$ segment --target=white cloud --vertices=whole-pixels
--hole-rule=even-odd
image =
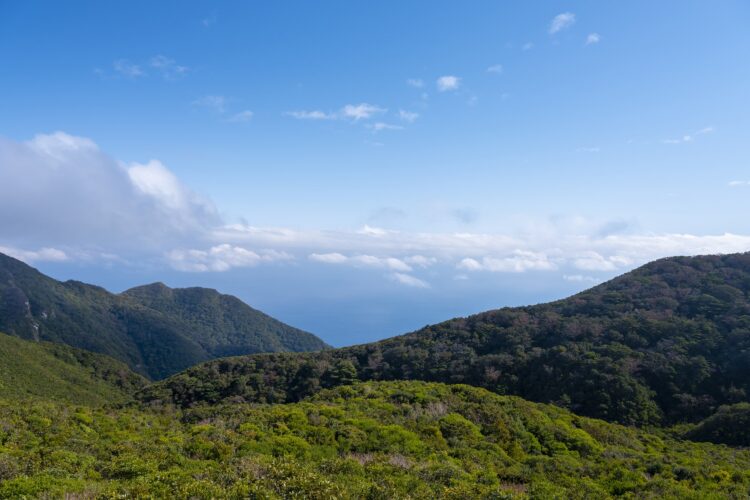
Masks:
[[[15,248],[4,246],[0,246],[0,253],[5,254],[27,263],[32,263],[42,261],[60,262],[69,260],[68,256],[64,251],[54,248],[44,248],[34,251]]]
[[[345,263],[349,260],[345,255],[335,252],[334,253],[320,254],[313,253],[309,257],[310,260],[331,264],[338,264]]]
[[[430,285],[426,282],[422,280],[411,275],[396,272],[390,275],[392,279],[401,284],[407,286],[419,288],[430,288]]]
[[[356,121],[363,119],[369,119],[374,115],[383,113],[387,111],[386,109],[366,103],[362,103],[355,105],[350,104],[343,107],[340,113],[343,117],[352,119]]]
[[[419,114],[415,112],[406,111],[401,109],[398,114],[400,119],[407,122],[412,123],[419,117]]]
[[[246,122],[252,119],[254,115],[253,111],[249,110],[244,110],[233,115],[228,121],[233,122]]]
[[[596,153],[601,151],[601,148],[597,147],[581,147],[576,149],[577,152]]]
[[[356,232],[356,233],[371,236],[385,236],[389,232],[386,230],[381,228],[369,226],[370,225],[365,225]]]
[[[686,134],[679,138],[673,139],[667,139],[662,141],[663,143],[668,144],[677,144],[686,143],[694,141],[696,137],[707,134],[709,134],[715,131],[714,127],[710,126],[701,129],[695,132],[690,134]]]
[[[426,257],[422,255],[413,255],[403,259],[408,264],[419,267],[426,268],[436,264],[439,261],[433,257]]]
[[[162,55],[158,55],[151,58],[149,65],[161,74],[164,79],[171,80],[184,76],[190,69],[186,66],[180,65],[174,60]]]
[[[410,78],[411,79],[407,79],[406,83],[410,86],[416,88],[423,88],[424,86],[424,81],[420,79]]]
[[[113,66],[114,71],[119,74],[128,78],[137,78],[146,75],[139,65],[130,62],[124,59],[114,61]]]
[[[184,250],[174,250],[167,253],[166,257],[173,268],[177,270],[191,272],[206,272],[210,271],[221,272],[240,267],[253,267],[265,263],[290,260],[294,258],[288,253],[269,250],[264,250],[259,253],[242,247],[224,244],[211,247],[207,250],[198,250],[194,249]]]
[[[577,274],[575,275],[563,275],[563,279],[567,281],[573,282],[590,283],[596,283],[600,281],[599,279],[589,276]]]
[[[587,271],[614,271],[620,268],[630,265],[633,262],[629,258],[617,255],[605,257],[594,251],[584,252],[585,254],[573,260],[573,265],[575,268]]]
[[[440,76],[436,81],[437,89],[441,92],[457,90],[460,86],[461,82],[461,78],[452,75]]]
[[[314,110],[308,111],[300,110],[298,111],[293,111],[285,112],[284,115],[292,117],[296,119],[305,120],[327,120],[336,119],[336,115],[333,113],[328,113],[318,110]]]
[[[208,95],[195,100],[192,104],[195,106],[204,107],[209,109],[215,112],[220,114],[225,112],[228,101],[225,96],[217,95]]]
[[[496,65],[489,66],[486,71],[489,73],[500,74],[502,74],[504,70],[503,66],[500,64],[494,64]]]
[[[746,181],[734,180],[735,181],[730,181],[728,184],[729,187],[739,187],[750,186],[750,181]]]
[[[471,258],[465,258],[458,263],[457,268],[461,270],[473,271],[508,272],[519,273],[531,270],[546,271],[557,269],[557,265],[550,261],[545,253],[534,252],[523,250],[515,250],[511,256],[497,258],[497,257],[486,256],[479,260]]]
[[[97,249],[101,251],[151,251],[190,236],[205,234],[221,222],[213,204],[190,191],[162,164],[155,159],[145,164],[134,163],[129,166],[115,161],[102,152],[92,140],[59,132],[51,134],[41,134],[26,142],[20,143],[0,138],[0,244],[21,248],[82,248]]]
[[[377,132],[385,130],[401,130],[405,127],[399,125],[384,123],[386,122],[377,122],[366,126],[374,131],[372,132]]]
[[[343,264],[363,268],[368,268],[389,269],[394,271],[409,272],[413,270],[411,266],[401,259],[393,257],[380,257],[366,254],[362,254],[351,256],[347,256],[337,252],[323,254],[315,253],[309,255],[308,258],[313,261],[329,264]]]
[[[568,28],[574,24],[576,20],[575,14],[569,12],[565,12],[557,15],[553,19],[550,24],[549,29],[549,34],[553,35],[563,30]]]
[[[600,42],[601,38],[601,36],[597,33],[591,33],[587,36],[585,44],[586,45],[596,44]]]

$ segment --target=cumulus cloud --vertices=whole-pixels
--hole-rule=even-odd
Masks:
[[[121,247],[132,249],[158,247],[166,242],[203,233],[221,223],[213,204],[189,190],[162,164],[155,159],[145,163],[121,164],[103,153],[92,140],[59,132],[38,135],[29,141],[20,143],[0,138],[0,223],[2,243],[21,248],[66,248],[71,246],[96,248]]]
[[[356,267],[390,269],[396,271],[409,272],[414,269],[403,260],[393,257],[381,257],[363,254],[351,256],[347,256],[336,252],[331,253],[319,254],[316,253],[310,254],[308,258],[313,261],[329,264],[344,264]]]
[[[549,29],[549,34],[553,35],[563,30],[568,28],[574,24],[576,20],[575,14],[570,12],[567,12],[556,15],[553,19],[550,24]]]
[[[511,256],[497,258],[489,256],[479,260],[472,258],[465,258],[460,261],[456,267],[461,270],[472,271],[507,272],[518,273],[533,270],[542,271],[557,270],[556,264],[550,261],[545,253],[540,253],[522,250],[515,250]]]
[[[461,78],[456,76],[449,75],[439,77],[436,81],[436,84],[438,91],[443,92],[456,90],[460,87],[461,83]]]
[[[292,256],[288,253],[271,250],[264,250],[259,253],[242,247],[224,244],[211,247],[207,250],[190,249],[186,250],[173,250],[167,253],[167,258],[174,269],[189,272],[226,271],[238,267],[254,267],[261,263],[293,260]]]

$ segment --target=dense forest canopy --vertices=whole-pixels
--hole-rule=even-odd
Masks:
[[[224,356],[262,352],[319,350],[327,347],[325,343],[313,335],[287,325],[250,307],[234,297],[203,288],[173,289],[159,283],[135,288],[120,294],[112,294],[102,288],[75,281],[60,282],[46,276],[16,259],[0,254],[0,331],[26,339],[51,341],[109,355],[126,363],[134,370],[153,379],[163,378],[202,361]]]
[[[140,396],[143,401],[169,401],[185,407],[224,401],[292,402],[352,380],[388,380],[411,379],[450,383],[464,383],[541,402],[553,403],[580,414],[626,424],[664,424],[701,421],[723,405],[747,401],[750,388],[750,253],[718,256],[680,257],[659,260],[565,300],[535,306],[499,309],[430,326],[416,332],[379,342],[311,354],[270,354],[221,359],[196,366],[146,389]]]

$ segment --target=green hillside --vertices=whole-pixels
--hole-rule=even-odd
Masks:
[[[681,442],[593,419],[583,418],[558,408],[494,394],[479,388],[415,382],[364,383],[325,391],[304,402],[275,406],[238,404],[182,411],[163,409],[96,410],[42,402],[25,407],[0,403],[0,497],[34,496],[200,498],[520,498],[607,498],[619,495],[632,498],[746,498],[750,489],[750,452],[717,445]]]
[[[52,343],[27,341],[0,333],[0,399],[23,401],[31,399],[60,401],[86,405],[100,405],[108,403],[121,403],[131,398],[133,393],[146,384],[146,380],[133,372],[124,364],[106,356]]]
[[[237,299],[209,289],[196,288],[173,290],[161,284],[136,288],[119,295],[110,293],[102,288],[74,281],[60,282],[48,277],[19,261],[0,254],[0,331],[26,339],[51,341],[109,355],[126,363],[134,370],[153,379],[159,379],[200,362],[223,356],[263,352],[320,350],[328,346],[313,335],[284,324],[248,306]]]
[[[151,387],[141,395],[142,399],[172,401],[184,407],[227,400],[271,402],[294,402],[324,388],[339,385],[342,379],[379,380],[415,379],[451,383],[464,383],[535,401],[553,403],[580,414],[626,424],[670,424],[680,422],[696,422],[713,414],[721,406],[750,400],[750,253],[720,256],[680,257],[656,261],[570,298],[547,304],[496,310],[431,326],[410,334],[378,342],[309,355],[301,354],[259,355],[218,360],[199,365]]]

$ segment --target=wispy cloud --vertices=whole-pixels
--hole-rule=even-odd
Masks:
[[[575,150],[578,152],[592,153],[596,153],[601,151],[601,148],[597,147],[580,147]]]
[[[401,130],[405,127],[399,125],[391,124],[383,122],[377,122],[366,126],[374,131],[372,132],[378,132],[388,130]]]
[[[299,110],[297,111],[293,111],[285,112],[284,115],[292,117],[296,119],[303,120],[327,120],[336,119],[336,115],[333,113],[327,113],[323,111],[317,110],[312,110],[308,111],[304,110]]]
[[[456,76],[450,75],[440,76],[436,81],[436,84],[438,91],[443,92],[448,91],[452,91],[456,90],[460,87],[461,83],[461,78]]]
[[[586,283],[596,283],[602,281],[594,277],[578,274],[574,275],[563,275],[563,279],[567,281],[573,282]]]
[[[216,14],[211,14],[211,15],[201,20],[201,24],[206,28],[208,28],[212,26],[216,23],[218,19]]]
[[[139,65],[132,63],[125,59],[121,59],[113,62],[113,68],[116,73],[122,76],[129,78],[136,78],[140,77],[145,76],[145,73]]]
[[[228,119],[228,121],[233,122],[246,122],[252,119],[254,115],[253,111],[249,110],[245,110],[235,114]]]
[[[489,73],[500,74],[502,74],[504,70],[503,66],[500,64],[494,64],[496,65],[489,66],[486,71]]]
[[[575,14],[570,12],[567,12],[556,15],[553,19],[550,24],[549,29],[549,34],[553,35],[563,30],[568,28],[574,24],[576,20]]]
[[[456,265],[457,269],[468,271],[482,271],[519,273],[531,270],[546,271],[557,269],[557,265],[549,260],[546,254],[542,253],[522,250],[515,250],[511,256],[503,257],[494,257],[490,256],[484,257],[478,260],[473,258],[464,258]]]
[[[391,273],[390,277],[397,282],[403,285],[411,287],[420,288],[430,288],[430,285],[425,281],[411,275],[403,273]]]
[[[387,112],[387,109],[374,105],[366,103],[348,104],[343,107],[337,112],[327,112],[320,110],[301,110],[289,111],[282,114],[300,120],[334,120],[339,119],[352,120],[356,121],[369,119],[376,115]]]
[[[161,74],[164,79],[171,80],[179,78],[185,75],[189,71],[189,67],[178,64],[175,60],[162,55],[156,55],[149,62],[149,66],[153,68]]]
[[[532,42],[528,42],[524,44],[521,47],[523,51],[528,51],[534,48],[534,43]]]
[[[591,33],[587,36],[585,44],[586,45],[596,44],[600,42],[601,38],[601,36],[597,33]]]
[[[661,142],[668,144],[679,144],[686,143],[694,141],[696,137],[707,134],[709,134],[715,131],[714,127],[710,126],[704,128],[690,134],[686,134],[679,138],[671,139],[666,139]]]
[[[409,123],[413,123],[420,115],[417,113],[403,110],[399,110],[398,115],[401,120]]]
[[[408,85],[415,88],[423,88],[424,86],[424,81],[421,79],[414,78],[410,78],[406,80],[407,85]]]
[[[225,113],[228,102],[227,98],[223,96],[219,95],[208,95],[195,100],[192,103],[194,106],[203,107],[220,114]]]
[[[374,115],[383,113],[387,111],[387,109],[374,105],[366,103],[362,103],[354,105],[350,104],[343,107],[340,114],[345,118],[349,118],[356,121],[370,118]]]
[[[728,183],[729,188],[730,187],[746,187],[750,186],[750,181],[733,180]]]

